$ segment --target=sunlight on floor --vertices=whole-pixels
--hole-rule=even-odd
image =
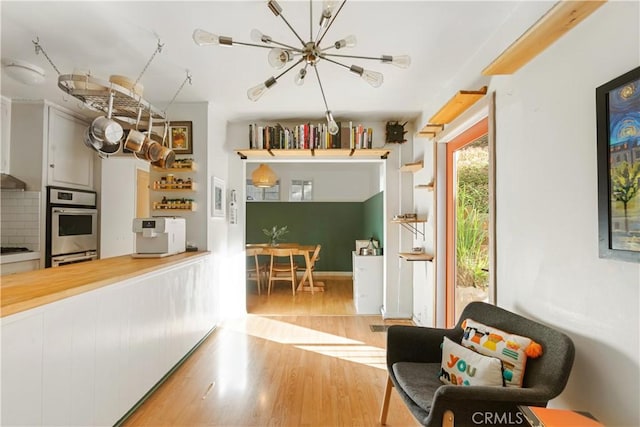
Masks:
[[[366,345],[361,345],[328,346],[324,345],[300,345],[295,347],[305,350],[312,351],[327,356],[337,358],[348,361],[366,365],[379,369],[386,370],[386,350]]]
[[[272,319],[256,316],[249,316],[240,319],[225,321],[224,328],[248,335],[284,344],[290,344],[297,348],[336,358],[370,366],[379,369],[386,369],[386,351],[381,348],[370,346],[365,343],[336,335],[317,331],[311,329]]]

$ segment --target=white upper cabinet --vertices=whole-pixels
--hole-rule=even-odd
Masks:
[[[13,101],[11,111],[11,129],[10,162],[11,174],[25,181],[30,191],[43,191],[46,185],[94,190],[94,163],[97,155],[83,143],[83,134],[89,123],[61,108],[44,101]]]
[[[48,147],[48,177],[47,181],[49,185],[89,189],[93,189],[93,167],[95,154],[83,142],[83,136],[88,124],[62,111],[49,106]]]

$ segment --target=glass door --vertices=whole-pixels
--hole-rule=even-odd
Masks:
[[[493,287],[490,283],[491,264],[490,259],[491,242],[490,221],[492,210],[490,199],[490,153],[488,138],[488,124],[486,118],[471,127],[447,144],[447,233],[446,318],[448,326],[452,326],[457,322],[461,312],[467,304],[473,301],[492,302]]]

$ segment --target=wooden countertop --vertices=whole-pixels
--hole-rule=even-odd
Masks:
[[[129,255],[91,261],[3,276],[0,277],[1,301],[0,310],[3,317],[106,286],[183,262],[187,260],[208,255],[209,251],[187,252],[162,258],[133,258]]]

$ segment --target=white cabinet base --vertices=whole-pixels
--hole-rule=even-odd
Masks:
[[[383,268],[384,256],[358,256],[354,250],[352,253],[353,273],[353,292],[354,302],[357,314],[381,314],[381,310],[383,303]]]

